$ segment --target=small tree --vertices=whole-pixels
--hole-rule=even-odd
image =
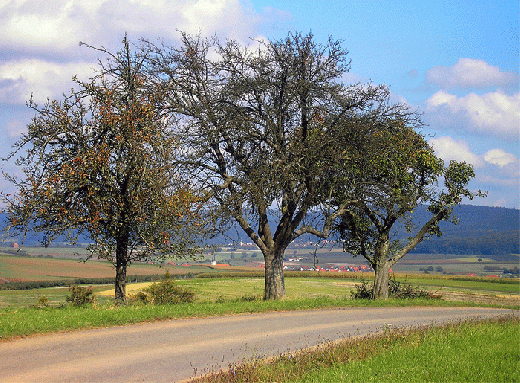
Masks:
[[[144,51],[133,53],[125,36],[123,50],[115,54],[101,50],[108,58],[96,75],[87,82],[76,81],[79,89],[73,91],[61,101],[51,101],[40,108],[31,100],[29,105],[37,112],[27,131],[15,145],[11,157],[22,152],[17,162],[26,177],[20,178],[8,176],[19,190],[14,197],[6,196],[11,234],[16,235],[32,230],[44,233],[43,245],[47,245],[58,236],[65,235],[72,243],[82,234],[88,235],[92,242],[90,246],[91,253],[112,262],[115,268],[115,298],[118,303],[125,301],[127,268],[132,261],[158,259],[168,256],[187,255],[193,242],[191,229],[196,217],[191,208],[196,199],[187,182],[180,179],[174,164],[176,142],[169,129],[171,122],[163,112],[163,95],[147,74],[148,53]]]
[[[360,255],[367,259],[375,271],[374,298],[388,299],[389,269],[426,237],[433,235],[440,236],[439,222],[443,221],[458,222],[453,215],[453,208],[461,202],[463,197],[472,198],[485,195],[479,191],[475,193],[468,190],[467,186],[474,173],[471,165],[452,161],[446,169],[442,160],[435,156],[433,150],[419,133],[399,120],[389,119],[376,131],[365,136],[364,143],[358,148],[369,155],[357,155],[358,168],[363,172],[358,174],[356,184],[348,191],[360,197],[351,205],[341,219],[338,228],[344,243],[344,249],[355,255]],[[427,205],[432,217],[419,225],[413,223],[413,212],[421,204]],[[402,223],[411,236],[405,241],[393,237],[397,234],[396,227],[398,222]],[[444,178],[444,187],[438,186],[438,180]]]

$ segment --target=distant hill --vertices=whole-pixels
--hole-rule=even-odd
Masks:
[[[459,219],[459,224],[455,225],[448,222],[441,223],[442,237],[434,237],[428,240],[421,242],[413,252],[420,253],[491,255],[497,259],[501,255],[520,254],[520,210],[496,207],[461,205],[455,208],[455,214]],[[239,227],[233,227],[224,234],[211,239],[211,244],[226,244],[230,242],[252,242]],[[430,216],[425,207],[420,207],[414,214],[414,221],[418,223],[426,222]],[[36,245],[41,241],[42,237],[41,233],[29,233],[24,243],[29,246]],[[3,245],[9,245],[15,242],[20,242],[22,238],[8,238]],[[5,214],[0,213],[0,228],[5,227]],[[399,237],[405,238],[408,234],[403,230],[399,230]],[[316,240],[316,237],[306,236],[310,240]],[[87,238],[83,238],[78,242],[87,242]],[[66,239],[62,238],[55,241],[59,243]],[[275,222],[276,218],[272,217],[271,222]]]
[[[419,244],[413,252],[422,253],[457,254],[492,255],[499,255],[520,254],[520,210],[496,207],[461,205],[455,208],[455,214],[459,221],[457,225],[447,222],[441,222],[440,227],[443,235],[439,237],[434,237]],[[425,207],[417,210],[416,221],[425,222],[429,216]]]

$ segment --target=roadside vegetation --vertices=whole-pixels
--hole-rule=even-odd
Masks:
[[[371,382],[515,382],[520,376],[520,350],[517,345],[520,334],[519,317],[513,315],[482,321],[469,321],[449,324],[438,327],[431,326],[412,329],[387,329],[381,334],[356,338],[350,338],[337,343],[324,345],[295,353],[285,354],[270,360],[253,360],[247,363],[229,366],[229,370],[202,377],[192,381],[197,383],[252,382]]]
[[[395,282],[403,293],[400,298],[391,298],[387,301],[376,301],[368,299],[353,299],[356,294],[369,288],[371,282],[358,279],[320,276],[316,273],[306,275],[294,273],[286,280],[287,295],[284,299],[276,301],[265,301],[262,295],[263,279],[261,275],[238,276],[233,273],[212,278],[207,273],[206,278],[174,279],[166,274],[161,281],[136,283],[128,285],[129,301],[127,305],[115,306],[113,298],[113,285],[75,285],[71,287],[58,287],[24,290],[0,290],[0,339],[4,340],[41,333],[48,333],[171,319],[275,311],[298,310],[338,307],[442,306],[478,305],[470,301],[446,301],[440,298],[440,286],[446,283],[446,277],[423,279],[429,283],[428,288],[414,284],[401,277]],[[497,290],[510,295],[515,288],[518,297],[518,281],[483,280],[450,280],[453,289],[462,288],[469,290],[476,285],[486,288],[493,296]],[[518,308],[518,300],[504,304],[498,299],[492,304],[496,307]]]

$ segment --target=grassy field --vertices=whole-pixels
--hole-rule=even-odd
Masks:
[[[193,303],[172,305],[131,304],[119,307],[113,305],[113,287],[109,285],[97,285],[93,286],[97,301],[94,305],[85,307],[73,307],[66,303],[65,297],[70,293],[66,287],[27,290],[0,290],[0,301],[4,308],[0,309],[0,339],[7,339],[39,333],[107,326],[184,317],[194,317],[266,311],[307,309],[333,307],[384,306],[431,306],[476,305],[470,300],[452,302],[439,299],[391,299],[387,301],[353,300],[350,296],[350,292],[358,280],[350,278],[302,277],[293,276],[286,279],[287,295],[281,301],[265,301],[261,300],[263,289],[263,279],[258,277],[198,278],[175,280],[176,284],[194,291],[196,299]],[[474,281],[495,291],[505,288],[509,289],[510,284],[503,281],[494,281],[484,282]],[[518,294],[516,299],[509,303],[498,300],[492,304],[498,307],[519,308]],[[128,284],[129,295],[146,287],[147,284]],[[458,283],[468,286],[472,281],[452,281],[454,287]],[[40,303],[41,297],[45,297],[46,306]],[[436,280],[430,277],[429,282],[433,285]],[[440,281],[445,283],[445,278]]]
[[[488,278],[461,278],[444,276],[422,275],[417,276],[403,275],[397,274],[396,280],[436,294],[443,294],[460,293],[468,296],[507,297],[520,301],[520,284],[518,280],[509,279],[499,280]],[[260,299],[263,295],[264,281],[259,272],[249,275],[242,272],[228,275],[239,275],[246,274],[242,277],[225,277],[226,273],[219,273],[219,278],[202,278],[182,279],[175,282],[179,285],[190,289],[195,293],[196,302],[203,303],[252,298]],[[334,300],[340,300],[349,298],[352,291],[361,280],[361,275],[354,273],[350,275],[344,274],[289,273],[285,281],[288,300],[308,298],[313,299],[327,298]],[[0,308],[15,307],[19,308],[37,305],[40,297],[45,296],[48,300],[50,305],[55,307],[65,304],[69,292],[67,286],[23,290],[0,290]],[[111,303],[114,292],[113,285],[105,284],[92,286],[99,303]],[[150,283],[128,283],[127,288],[128,294],[133,294],[147,287]],[[173,268],[168,268],[168,272],[180,272]],[[372,276],[367,274],[362,276],[366,278]]]
[[[198,266],[171,266],[160,268],[154,265],[139,264],[130,266],[128,273],[132,275],[162,274],[167,271],[175,277],[188,273],[200,273],[198,278],[180,279],[174,283],[191,290],[196,294],[194,304],[166,306],[137,306],[113,307],[113,286],[109,284],[92,286],[97,303],[92,307],[84,308],[70,307],[65,300],[69,293],[68,286],[20,290],[0,290],[0,337],[5,339],[15,336],[24,336],[39,332],[49,332],[181,317],[229,314],[241,312],[252,312],[346,306],[373,305],[422,305],[489,304],[499,307],[519,308],[520,287],[518,279],[478,278],[474,277],[415,274],[395,274],[396,280],[431,292],[436,295],[464,294],[454,298],[455,302],[447,302],[443,300],[393,300],[378,303],[355,301],[350,298],[351,292],[363,278],[374,278],[372,273],[292,272],[286,272],[286,297],[278,302],[263,302],[263,271],[257,268],[233,267],[231,272],[224,267]],[[113,277],[114,271],[108,263],[95,261],[84,263],[71,259],[60,259],[40,257],[4,256],[0,256],[0,276],[4,278],[35,280],[58,280],[82,277]],[[146,287],[149,283],[140,284],[128,283],[128,293],[132,294]],[[483,296],[491,298],[485,301],[472,298]]]

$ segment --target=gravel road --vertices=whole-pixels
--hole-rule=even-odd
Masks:
[[[136,381],[155,382],[177,382],[221,368],[225,368],[231,363],[258,356],[268,356],[312,346],[327,341],[377,332],[385,326],[398,327],[447,322],[464,318],[489,317],[509,313],[513,311],[488,308],[408,308],[352,308],[252,314],[196,319],[185,319],[98,329],[67,333],[37,336],[0,343],[0,382],[132,382]]]

